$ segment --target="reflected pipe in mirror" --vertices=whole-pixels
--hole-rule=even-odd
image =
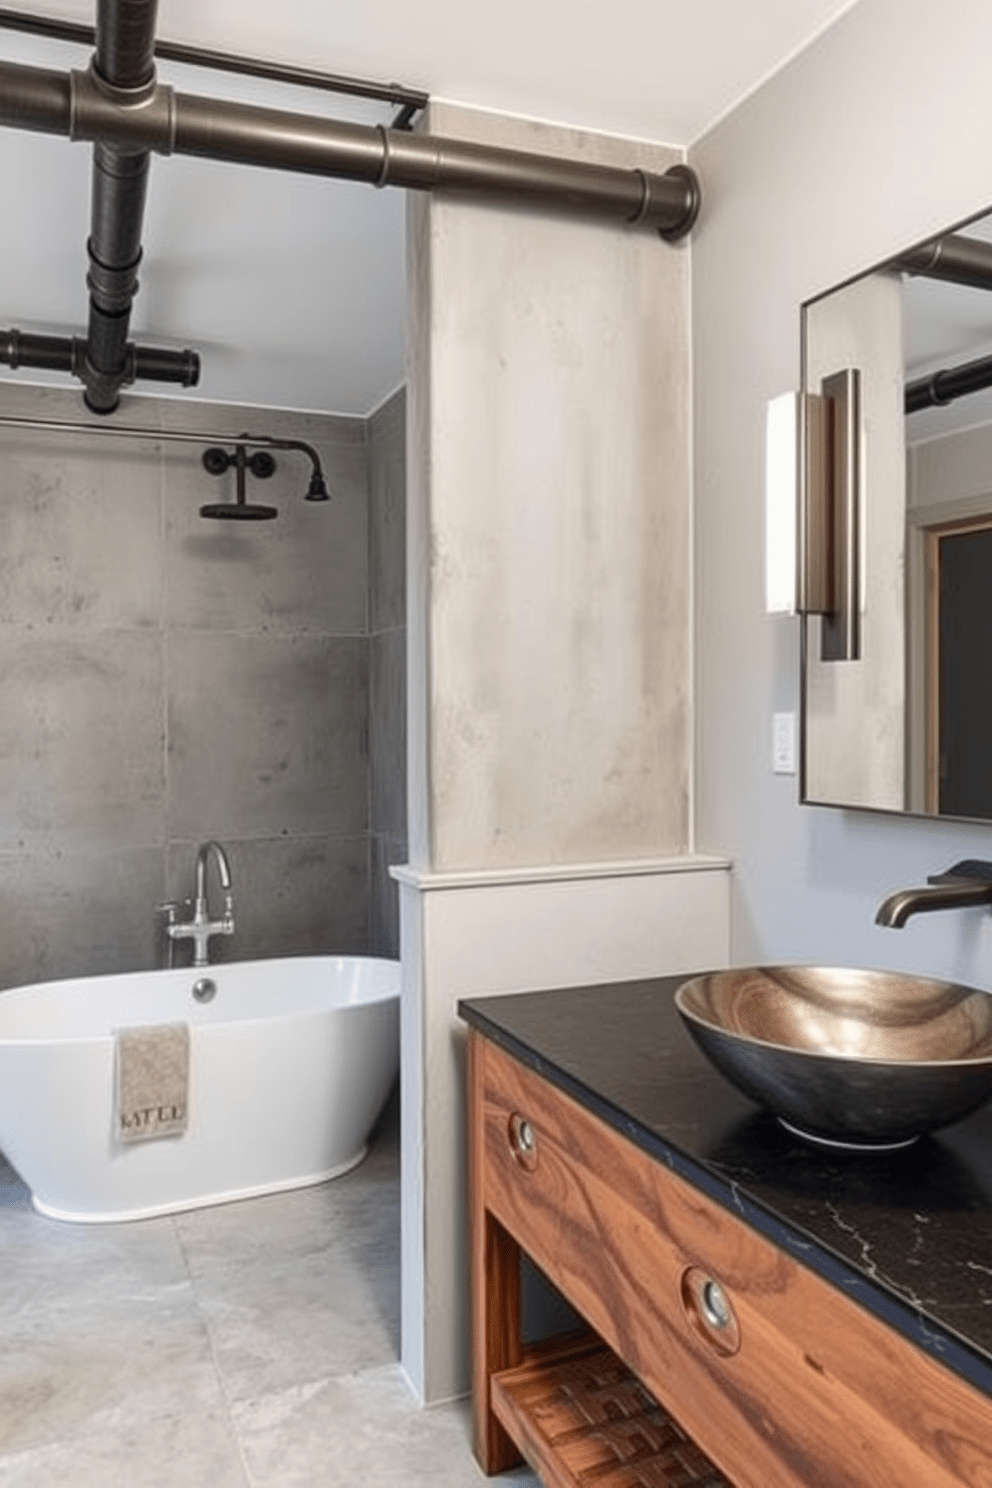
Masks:
[[[862,408],[863,506],[857,521],[860,637],[857,661],[829,661],[825,618],[803,616],[801,799],[806,803],[992,822],[992,586],[992,214],[957,224],[807,303],[802,310],[803,393],[818,395],[842,367],[858,367]]]

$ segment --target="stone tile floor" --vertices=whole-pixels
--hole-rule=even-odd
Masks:
[[[390,1108],[362,1165],[336,1181],[295,1192],[122,1225],[65,1225],[36,1215],[24,1186],[0,1156],[0,1488],[315,1488],[477,1488],[486,1481],[470,1454],[467,1402],[419,1409],[399,1365],[399,1173],[397,1124]],[[533,1488],[538,1480],[524,1470],[491,1481],[505,1488]]]

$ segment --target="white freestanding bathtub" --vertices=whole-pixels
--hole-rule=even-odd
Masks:
[[[348,1171],[364,1157],[369,1134],[397,1076],[399,1055],[399,961],[321,956],[277,959],[94,977],[20,987],[0,994],[0,1149],[31,1191],[34,1207],[48,1217],[80,1223],[133,1220],[312,1184]],[[189,1027],[188,1119],[184,1134],[124,1144],[115,1135],[115,1031],[178,1022]],[[217,987],[209,1002],[194,999],[193,988],[204,977]]]

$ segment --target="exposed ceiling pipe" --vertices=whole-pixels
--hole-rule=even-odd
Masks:
[[[159,37],[154,42],[154,56],[189,66],[255,77],[284,84],[393,104],[400,110],[393,122],[393,128],[409,128],[415,115],[427,107],[427,93],[399,85],[335,74],[249,56],[167,41]],[[0,7],[0,28],[93,47],[95,41],[95,28],[88,25]]]
[[[893,261],[896,268],[912,274],[985,290],[992,289],[992,243],[955,233],[935,239],[903,254]]]
[[[992,356],[985,356],[964,363],[934,371],[906,384],[904,398],[904,410],[907,415],[935,406],[944,406],[959,398],[989,388],[992,384]]]
[[[87,277],[90,299],[87,345],[82,374],[87,406],[96,413],[111,413],[118,405],[120,388],[127,379],[127,347],[132,303],[138,288],[137,272],[141,257],[141,237],[151,152],[132,143],[95,140],[93,150],[90,236],[87,243],[90,267]],[[96,47],[89,73],[94,87],[121,109],[140,107],[155,91],[154,42],[157,0],[97,0]]]
[[[70,373],[82,380],[87,356],[87,342],[85,338],[72,336],[54,336],[11,330],[0,330],[0,363],[14,370],[22,367]],[[185,387],[195,386],[199,380],[200,358],[193,350],[175,351],[171,349],[142,346],[128,341],[125,350],[124,383],[145,379],[179,384]]]
[[[154,84],[140,100],[126,104],[99,83],[92,71],[64,73],[0,61],[0,125],[165,154],[176,153],[229,162],[421,190],[444,190],[535,205],[651,228],[673,242],[688,233],[697,216],[700,200],[698,179],[690,167],[678,163],[662,174],[494,147],[435,136],[341,122],[290,112],[178,93],[167,85]]]
[[[150,152],[186,154],[219,161],[427,191],[440,190],[539,206],[652,229],[671,242],[686,235],[696,219],[700,203],[699,179],[688,165],[678,164],[661,174],[494,147],[390,128],[337,122],[296,113],[183,94],[157,82],[154,67],[154,26],[157,0],[98,0],[96,49],[88,71],[61,72],[0,61],[0,125],[94,143],[91,233],[89,241],[90,320],[82,371],[87,405],[97,413],[111,412],[138,362],[127,338],[141,252],[141,234]],[[156,365],[171,366],[169,359],[193,354],[162,352],[147,355]]]

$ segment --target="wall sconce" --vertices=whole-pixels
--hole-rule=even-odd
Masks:
[[[767,405],[766,438],[766,611],[780,614],[821,615],[821,660],[854,660],[860,656],[859,541],[861,494],[860,422],[860,372],[849,367],[823,380],[820,393],[790,393],[774,398]]]

